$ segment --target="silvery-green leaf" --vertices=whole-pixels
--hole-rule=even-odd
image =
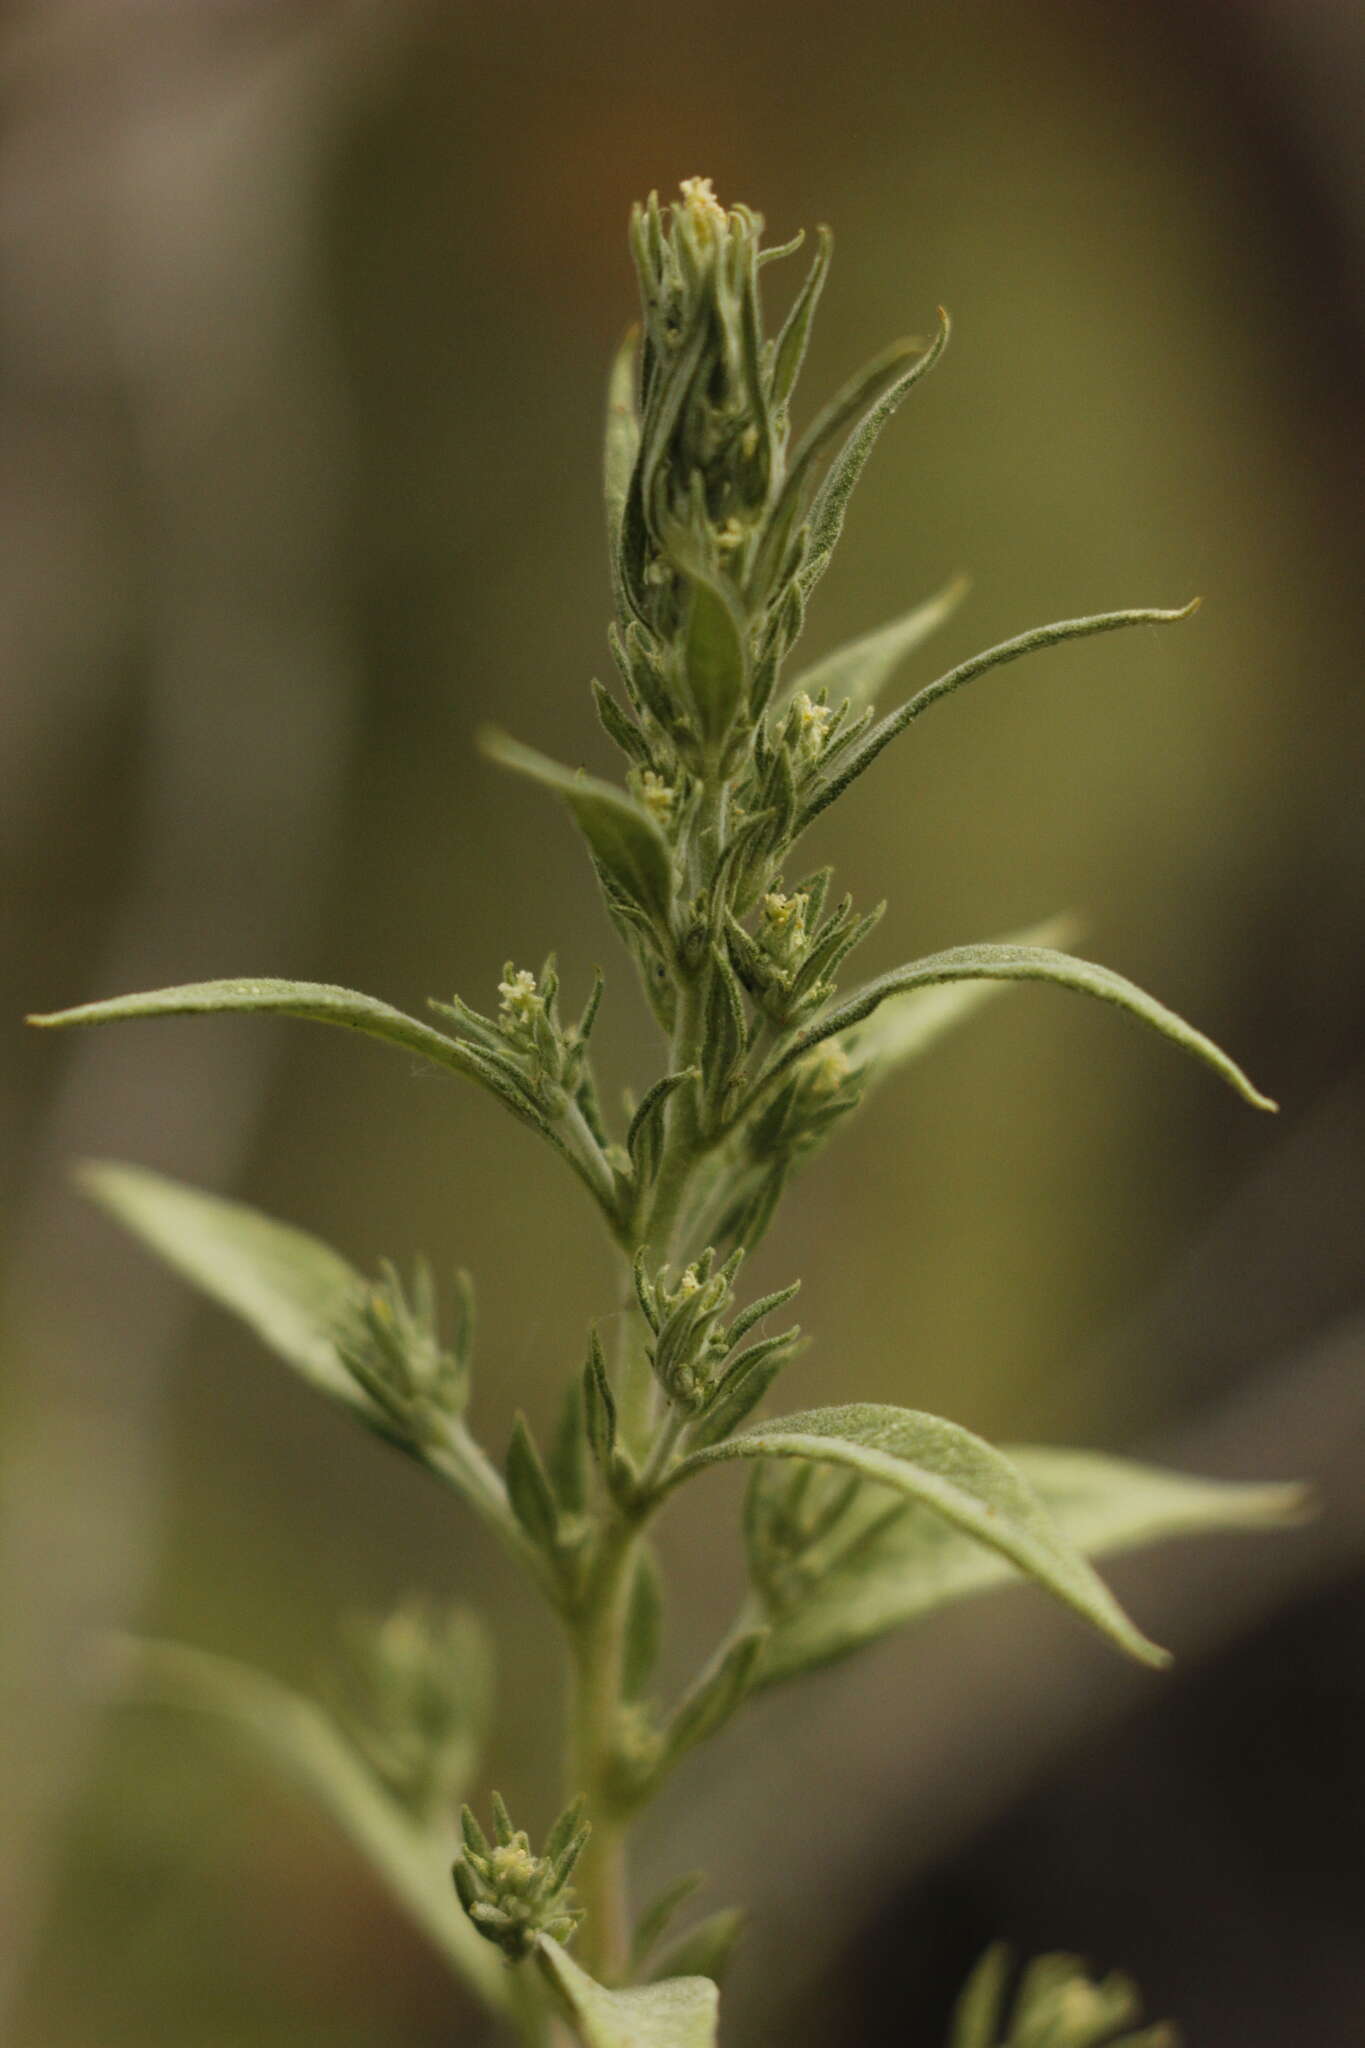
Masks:
[[[683,644],[684,675],[698,733],[705,747],[720,748],[731,729],[740,706],[747,700],[749,680],[745,622],[735,601],[721,583],[698,570],[689,574],[690,595]]]
[[[785,414],[803,363],[814,314],[826,280],[832,254],[833,238],[829,228],[822,226],[817,231],[817,250],[810,269],[792,305],[775,344],[771,385],[771,402],[775,414]]]
[[[933,682],[868,729],[852,749],[839,755],[829,776],[804,803],[799,822],[801,831],[869,767],[886,745],[933,704],[985,673],[1033,652],[1070,639],[1087,637],[1132,626],[1174,623],[1186,619],[1198,608],[1199,599],[1180,609],[1138,608],[1062,621],[1035,628],[968,659]]]
[[[841,646],[799,674],[783,691],[784,698],[803,692],[814,699],[823,690],[833,706],[848,698],[856,711],[872,703],[898,667],[954,614],[970,586],[967,577],[959,575],[933,596],[900,617]]]
[[[184,1277],[243,1320],[314,1388],[336,1400],[386,1440],[419,1454],[423,1463],[450,1484],[517,1555],[542,1577],[545,1568],[510,1513],[500,1479],[459,1419],[449,1418],[440,1441],[414,1446],[347,1369],[338,1340],[368,1285],[362,1276],[318,1239],[244,1205],[207,1194],[141,1168],[101,1163],[84,1168],[82,1182],[95,1200]]]
[[[950,338],[951,324],[945,309],[938,308],[939,331],[927,350],[915,357],[864,414],[834,459],[813,500],[809,519],[810,537],[799,585],[806,598],[825,571],[841,534],[848,503],[879,435],[912,387],[937,364]]]
[[[789,470],[771,512],[759,552],[757,583],[776,573],[782,566],[807,488],[833,443],[857,420],[854,439],[874,416],[885,418],[934,359],[941,343],[924,355],[913,341],[898,341],[862,369],[823,407],[797,444]],[[837,470],[847,451],[841,451],[832,468]]]
[[[87,1003],[58,1012],[31,1016],[27,1021],[43,1028],[105,1023],[128,1019],[229,1012],[279,1013],[345,1027],[420,1054],[453,1071],[466,1071],[461,1057],[463,1048],[444,1034],[373,997],[332,985],[268,978],[234,978],[185,985]]]
[[[702,1977],[676,1977],[657,1985],[614,1991],[599,1985],[556,1941],[542,1935],[537,1942],[535,1959],[569,2015],[583,2048],[714,2048],[717,2040],[718,1994],[715,1984]]]
[[[1015,1564],[927,1506],[909,1503],[891,1520],[886,1514],[892,1498],[880,1483],[862,1486],[827,1543],[823,1557],[813,1558],[811,1583],[786,1612],[777,1614],[756,1683],[764,1687],[844,1656],[900,1626],[921,1619],[948,1604],[1016,1582]],[[1253,1531],[1293,1523],[1304,1514],[1305,1494],[1297,1485],[1233,1483],[1179,1473],[1082,1450],[1010,1446],[1003,1453],[1046,1510],[1060,1536],[1077,1552],[1092,1559],[1198,1533]]]
[[[269,1677],[228,1659],[169,1642],[120,1640],[115,1646],[115,1675],[130,1699],[216,1713],[283,1775],[307,1791],[350,1838],[409,1916],[491,2012],[506,2013],[511,2003],[509,1978],[496,1954],[455,1906],[448,1875],[454,1833],[420,1830],[380,1784],[359,1755],[316,1705]]]
[[[477,1081],[555,1148],[609,1214],[614,1196],[609,1171],[600,1159],[568,1145],[521,1077],[499,1065],[487,1049],[451,1037],[377,999],[337,986],[288,980],[235,978],[179,986],[80,1005],[60,1012],[34,1015],[27,1020],[36,1026],[61,1028],[133,1019],[228,1012],[277,1013],[348,1028],[425,1057],[446,1070]]]
[[[240,1203],[213,1196],[142,1168],[100,1162],[83,1168],[80,1178],[87,1193],[179,1273],[249,1325],[264,1343],[317,1389],[350,1408],[372,1426],[388,1433],[381,1412],[362,1390],[341,1359],[336,1338],[366,1290],[363,1277],[320,1239]]]
[[[674,1713],[665,1734],[659,1769],[661,1773],[671,1768],[686,1752],[711,1739],[738,1709],[755,1684],[768,1634],[766,1624],[746,1630],[722,1645],[714,1658],[694,1683]],[[699,1462],[714,1453],[693,1454]]]
[[[840,1043],[858,1068],[867,1089],[888,1078],[897,1069],[920,1056],[1004,992],[1006,984],[986,981],[945,983],[915,992],[910,997],[888,999],[865,1022],[851,1028]],[[1000,943],[1010,946],[1063,947],[1078,936],[1080,920],[1065,913],[1008,935]]]
[[[624,896],[662,926],[667,924],[673,897],[672,861],[667,842],[649,814],[622,791],[582,771],[572,771],[497,731],[486,728],[480,739],[485,752],[501,765],[529,777],[563,796],[603,870]]]
[[[1054,983],[1116,1005],[1210,1066],[1253,1106],[1272,1111],[1276,1107],[1209,1038],[1113,970],[1046,947],[982,944],[950,949],[898,968],[863,986],[800,1033],[760,1079],[759,1090],[815,1045],[867,1019],[887,998],[942,984],[982,980],[1033,980]]]
[[[639,331],[634,324],[626,333],[611,366],[608,384],[604,448],[604,489],[610,545],[615,558],[631,476],[639,450],[640,429],[635,396]]]
[[[1069,1538],[1057,1525],[1035,1491],[1006,1457],[970,1432],[939,1417],[881,1404],[851,1404],[807,1411],[760,1424],[720,1444],[688,1455],[673,1472],[668,1483],[675,1484],[708,1466],[738,1459],[795,1458],[849,1469],[932,1512],[966,1536],[994,1551],[1037,1581],[1136,1659],[1156,1666],[1166,1663],[1168,1655],[1139,1632]]]

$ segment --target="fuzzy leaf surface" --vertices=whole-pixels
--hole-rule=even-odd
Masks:
[[[229,1659],[170,1642],[118,1640],[115,1673],[124,1697],[140,1702],[216,1713],[281,1775],[306,1791],[353,1842],[409,1917],[492,2012],[505,2012],[510,2006],[509,1979],[498,1957],[457,1908],[448,1878],[454,1831],[421,1832],[320,1708],[276,1680]]]
[[[1031,1485],[1006,1457],[970,1432],[937,1416],[870,1402],[810,1410],[755,1426],[722,1444],[691,1454],[673,1471],[673,1484],[705,1467],[737,1459],[801,1459],[848,1469],[924,1508],[1037,1581],[1137,1660],[1156,1666],[1168,1662],[1167,1654],[1141,1634],[1051,1515]]]
[[[348,1371],[338,1352],[337,1333],[365,1289],[362,1276],[321,1240],[245,1205],[208,1194],[143,1168],[100,1162],[82,1169],[81,1185],[105,1209],[182,1276],[248,1324],[264,1343],[319,1391],[349,1407],[375,1427],[382,1427],[381,1414]]]
[[[863,1075],[867,1089],[880,1083],[902,1066],[915,1060],[1005,992],[1007,984],[987,981],[959,981],[916,990],[908,1000],[888,999],[864,1023],[851,1028],[841,1043]],[[1014,946],[1063,947],[1078,935],[1079,920],[1065,913],[1010,934],[999,943]]]
[[[714,2048],[717,2040],[718,1993],[715,1984],[702,1977],[679,1977],[645,1987],[608,1991],[583,1970],[556,1941],[542,1935],[537,1944],[536,1961],[569,2012],[584,2048]]]
[[[927,1507],[908,1503],[892,1521],[885,1518],[892,1498],[881,1484],[863,1486],[827,1542],[824,1560],[813,1559],[813,1584],[787,1611],[776,1615],[756,1681],[760,1689],[845,1656],[900,1626],[924,1618],[945,1605],[1016,1582],[1014,1563]],[[1242,1484],[1193,1476],[1087,1451],[1026,1446],[1006,1448],[1004,1455],[1043,1505],[1060,1537],[1084,1557],[1095,1558],[1193,1534],[1259,1530],[1293,1523],[1304,1514],[1304,1491],[1290,1484]]]
[[[83,1182],[94,1199],[175,1270],[244,1322],[313,1388],[339,1402],[377,1434],[407,1452],[415,1447],[351,1375],[338,1345],[348,1314],[367,1289],[364,1277],[318,1239],[244,1205],[207,1194],[141,1168],[102,1163],[84,1169]],[[443,1442],[421,1445],[421,1461],[456,1490],[489,1525],[538,1571],[541,1566],[509,1512],[503,1484],[461,1422],[451,1417]]]
[[[833,706],[848,698],[856,711],[872,703],[898,667],[953,615],[968,590],[967,578],[959,575],[938,593],[900,617],[841,646],[799,674],[783,692],[784,699],[802,691],[813,698],[824,690]]]
[[[634,325],[627,332],[613,360],[608,383],[603,465],[604,490],[610,546],[615,560],[631,478],[639,448],[640,430],[635,398],[639,333]]]
[[[461,1058],[462,1048],[444,1034],[373,997],[333,985],[269,978],[235,978],[196,983],[87,1003],[58,1012],[34,1015],[27,1021],[46,1029],[144,1018],[232,1012],[279,1013],[348,1028],[420,1054],[451,1070],[467,1072]]]
[[[719,746],[725,738],[748,691],[748,662],[744,621],[736,603],[723,584],[698,571],[691,575],[691,592],[684,648],[686,682],[701,738],[708,745]]]
[[[800,1033],[762,1079],[760,1087],[817,1044],[867,1019],[889,997],[953,982],[984,980],[1031,980],[1054,983],[1117,1006],[1207,1064],[1252,1105],[1269,1111],[1277,1107],[1213,1041],[1113,969],[1048,948],[1024,945],[983,944],[949,949],[903,966],[863,986]]]
[[[661,924],[667,923],[673,895],[672,862],[667,842],[648,813],[618,788],[586,773],[569,769],[500,732],[489,729],[480,736],[484,751],[502,766],[522,774],[563,796],[600,865],[625,896]]]

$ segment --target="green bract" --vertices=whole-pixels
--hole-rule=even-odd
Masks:
[[[930,955],[840,993],[847,962],[882,913],[833,894],[831,870],[798,863],[801,835],[924,710],[997,667],[1069,639],[1187,617],[1193,607],[1114,610],[1029,630],[915,687],[879,717],[874,703],[963,600],[963,579],[793,674],[785,667],[877,436],[949,340],[943,313],[931,343],[894,343],[794,432],[792,399],[832,249],[825,230],[784,321],[770,332],[760,290],[767,264],[797,248],[763,249],[761,218],[691,179],[671,206],[652,197],[630,224],[643,311],[610,370],[604,467],[617,689],[592,686],[599,722],[622,759],[617,781],[585,773],[488,729],[485,751],[565,805],[667,1044],[624,1103],[600,1086],[590,1044],[604,983],[583,974],[577,1016],[563,1012],[560,967],[507,965],[494,997],[432,1001],[441,1028],[348,989],[270,979],[222,980],[89,1004],[32,1020],[48,1027],[219,1011],[277,1012],[347,1027],[478,1083],[572,1167],[621,1256],[622,1295],[601,1305],[612,1357],[596,1330],[565,1333],[575,1366],[552,1422],[517,1414],[505,1452],[490,1457],[466,1422],[473,1361],[472,1288],[457,1275],[446,1311],[427,1267],[362,1274],[303,1231],[133,1167],[89,1167],[86,1188],[151,1248],[249,1326],[307,1382],[462,1497],[543,1592],[565,1639],[570,1683],[566,1807],[537,1854],[494,1795],[492,1838],[465,1807],[488,1710],[487,1659],[476,1623],[416,1605],[359,1637],[337,1717],[223,1661],[159,1644],[121,1651],[117,1670],[143,1698],[219,1710],[321,1799],[489,2012],[531,2045],[571,2035],[585,2048],[709,2048],[716,2038],[717,1990],[743,1915],[725,1907],[659,1944],[697,1880],[681,1877],[636,1919],[626,1862],[629,1824],[675,1766],[721,1730],[755,1690],[797,1677],[953,1600],[1028,1578],[1137,1660],[1166,1661],[1097,1577],[1091,1558],[1181,1533],[1272,1525],[1300,1512],[1294,1488],[1224,1485],[1085,1453],[1026,1447],[1003,1454],[952,1421],[903,1407],[852,1402],[753,1419],[801,1332],[772,1325],[797,1285],[746,1300],[742,1264],[772,1224],[790,1180],[866,1097],[1012,981],[1047,981],[1114,1004],[1197,1057],[1253,1105],[1274,1106],[1207,1037],[1114,971],[1059,950],[1067,921]],[[668,1596],[649,1528],[675,1490],[716,1464],[752,1465],[741,1530],[750,1588],[735,1622],[675,1702],[652,1694]],[[1014,2048],[1100,2048],[1136,2010],[1123,1980],[1093,1986],[1066,1958],[1028,1970],[1004,2039]],[[963,1998],[953,2048],[998,2048],[1005,2023],[1005,1960],[992,1954]],[[842,1391],[859,1361],[830,1347]]]

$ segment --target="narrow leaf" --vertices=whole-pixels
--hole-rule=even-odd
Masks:
[[[554,1491],[540,1454],[523,1416],[519,1411],[515,1417],[505,1462],[505,1480],[510,1505],[531,1541],[548,1553],[553,1553],[558,1535],[559,1517]]]
[[[667,1729],[661,1770],[671,1768],[686,1752],[713,1737],[732,1716],[752,1688],[768,1633],[767,1626],[749,1629],[723,1645],[680,1704]],[[722,1452],[710,1451],[696,1454],[686,1461],[688,1466],[716,1458]]]
[[[265,978],[215,980],[83,1004],[59,1012],[30,1016],[29,1023],[45,1028],[104,1023],[128,1019],[229,1012],[275,1012],[349,1028],[424,1056],[449,1069],[466,1072],[462,1046],[442,1033],[375,998],[333,985]]]
[[[824,572],[841,534],[848,503],[879,435],[913,386],[936,365],[947,345],[952,327],[946,312],[938,308],[939,331],[930,347],[907,367],[863,417],[834,460],[813,501],[810,518],[810,537],[800,581],[802,595],[806,597]]]
[[[802,692],[815,699],[824,690],[833,706],[848,698],[856,710],[871,704],[897,668],[954,614],[969,589],[969,579],[959,574],[940,591],[899,618],[841,646],[798,675],[783,693],[784,698]]]
[[[627,1135],[627,1148],[641,1186],[648,1187],[653,1181],[661,1154],[664,1134],[666,1105],[678,1086],[700,1079],[700,1068],[692,1067],[677,1073],[665,1075],[649,1089],[632,1118]]]
[[[639,330],[634,324],[627,332],[613,360],[609,376],[604,445],[604,488],[609,540],[614,559],[618,548],[630,481],[638,453],[640,434],[635,395]]]
[[[598,1333],[595,1327],[590,1333],[589,1348],[582,1379],[586,1436],[595,1461],[601,1471],[606,1471],[615,1447],[617,1423],[616,1406]]]
[[[673,896],[672,862],[667,842],[648,813],[620,790],[581,771],[572,771],[494,729],[485,729],[480,738],[485,752],[499,764],[543,784],[564,797],[599,864],[622,894],[662,926],[667,924]]]
[[[683,645],[683,660],[686,685],[701,741],[708,749],[719,750],[732,728],[738,709],[748,699],[749,671],[746,624],[735,600],[722,584],[699,571],[689,574],[690,596]]]
[[[489,2010],[505,2014],[511,2007],[510,1979],[494,1951],[455,1907],[450,1894],[449,1864],[453,1844],[444,1830],[423,1833],[382,1787],[358,1754],[316,1705],[269,1677],[233,1661],[179,1644],[117,1638],[114,1674],[125,1697],[136,1702],[214,1712],[285,1777],[306,1791],[350,1838],[409,1917]]]
[[[509,1514],[501,1481],[461,1422],[451,1416],[442,1440],[415,1446],[358,1384],[345,1363],[339,1341],[368,1282],[321,1241],[246,1206],[208,1195],[141,1168],[101,1163],[84,1168],[81,1180],[93,1198],[183,1276],[244,1321],[314,1388],[339,1402],[377,1434],[411,1453],[461,1494],[477,1514],[537,1570],[540,1565]]]
[[[589,1976],[555,1940],[541,1935],[536,1944],[536,1961],[571,2019],[584,2048],[714,2048],[717,2041],[718,1995],[715,1985],[703,1977],[678,1977],[657,1985],[616,1991],[606,1989]]]
[[[779,334],[775,347],[771,385],[772,410],[779,415],[786,412],[804,360],[813,318],[827,277],[832,255],[833,239],[829,229],[822,225],[817,231],[818,241],[815,257]]]
[[[1006,983],[962,981],[918,990],[908,1000],[889,999],[861,1024],[851,1028],[842,1045],[857,1066],[867,1089],[886,1079],[901,1066],[915,1060],[1003,993]],[[1080,919],[1065,913],[1007,935],[999,944],[1063,948],[1080,935]]]
[[[558,1424],[551,1446],[549,1469],[559,1505],[570,1515],[580,1515],[587,1505],[590,1466],[582,1379],[576,1376],[570,1380],[563,1397]]]
[[[891,401],[891,410],[927,366],[929,359],[917,353],[915,343],[902,341],[892,345],[860,371],[822,409],[799,442],[788,473],[769,518],[759,553],[757,582],[774,576],[781,570],[806,491],[819,464],[832,445],[861,414],[865,420],[875,416]]]
[[[710,1465],[735,1459],[793,1458],[843,1466],[932,1511],[1033,1578],[1139,1661],[1161,1666],[1168,1656],[1137,1630],[1017,1469],[999,1452],[969,1432],[938,1417],[878,1404],[852,1404],[809,1411],[756,1426],[724,1443],[689,1455],[668,1477],[670,1486]]]
[[[321,1240],[245,1205],[207,1194],[142,1168],[98,1162],[81,1169],[81,1185],[97,1202],[173,1268],[226,1309],[242,1318],[266,1345],[315,1387],[384,1431],[383,1417],[341,1361],[336,1337],[366,1289],[362,1276]]]
[[[1049,624],[1029,631],[970,658],[930,684],[868,730],[850,753],[841,757],[834,772],[804,804],[798,827],[803,829],[845,790],[871,763],[887,744],[930,706],[981,675],[1031,653],[1069,639],[1087,637],[1132,626],[1174,623],[1189,617],[1198,606],[1199,599],[1180,609],[1130,609]]]
[[[899,1626],[922,1619],[943,1606],[1015,1583],[1014,1561],[980,1542],[927,1505],[908,1504],[891,1520],[886,1511],[892,1498],[882,1484],[864,1484],[840,1517],[823,1561],[816,1557],[813,1583],[793,1607],[777,1614],[757,1682],[765,1687],[846,1655]],[[1188,1475],[1081,1450],[1009,1446],[1004,1454],[1042,1504],[1060,1537],[1077,1552],[1092,1559],[1198,1533],[1253,1531],[1294,1523],[1304,1515],[1306,1497],[1301,1487],[1279,1484],[1240,1484]]]
[[[1259,1091],[1240,1068],[1205,1035],[1113,970],[1046,947],[984,944],[950,949],[896,969],[864,986],[800,1033],[761,1078],[755,1093],[765,1088],[774,1078],[815,1045],[850,1028],[872,1014],[888,997],[949,982],[1030,980],[1055,983],[1117,1006],[1208,1065],[1253,1106],[1272,1111],[1277,1105]]]

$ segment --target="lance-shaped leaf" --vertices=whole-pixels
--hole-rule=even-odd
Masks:
[[[626,899],[651,918],[659,929],[667,929],[673,894],[672,860],[667,842],[649,814],[622,791],[581,771],[572,771],[492,728],[480,734],[484,751],[499,764],[529,777],[563,796],[600,866]]]
[[[832,255],[833,239],[829,229],[822,225],[817,231],[817,250],[810,269],[792,305],[775,344],[771,382],[771,403],[774,412],[782,416],[786,411],[803,363],[814,316],[827,276]]]
[[[756,1682],[762,1688],[842,1657],[904,1624],[920,1620],[946,1605],[1016,1582],[1015,1564],[926,1506],[907,1503],[893,1516],[894,1497],[879,1483],[860,1486],[814,1553],[804,1559],[804,1590],[772,1617],[772,1631]],[[1285,1484],[1241,1484],[1194,1476],[1081,1450],[1007,1446],[1004,1454],[1046,1509],[1056,1530],[1075,1551],[1093,1559],[1197,1533],[1253,1531],[1294,1523],[1305,1514],[1305,1490]]]
[[[245,1205],[208,1194],[143,1168],[100,1162],[83,1167],[79,1180],[88,1194],[181,1275],[248,1324],[264,1343],[319,1391],[342,1403],[384,1435],[393,1433],[382,1411],[362,1389],[341,1358],[337,1340],[367,1290],[363,1276],[321,1240]]]
[[[377,1434],[415,1456],[453,1487],[516,1555],[543,1579],[544,1564],[511,1514],[501,1480],[456,1414],[443,1418],[438,1437],[417,1442],[363,1389],[346,1363],[344,1350],[370,1283],[320,1240],[244,1205],[208,1194],[141,1168],[101,1163],[84,1168],[81,1181],[96,1201],[185,1278],[248,1324],[266,1345],[316,1389],[339,1402]]]
[[[972,657],[940,677],[865,732],[851,749],[839,755],[830,775],[805,802],[797,825],[801,831],[848,787],[901,731],[932,705],[978,677],[1033,652],[1072,638],[1081,638],[1133,626],[1173,623],[1188,618],[1199,607],[1197,598],[1181,609],[1130,609],[1054,623],[1036,628]]]
[[[703,1977],[679,1977],[645,1987],[615,1991],[606,1989],[585,1972],[559,1944],[547,1936],[538,1939],[536,1961],[577,2031],[584,2048],[714,2048],[717,2040],[718,1993],[715,1984]]]
[[[802,692],[813,698],[824,692],[833,706],[848,698],[856,711],[872,703],[897,668],[954,614],[969,588],[969,579],[959,574],[933,596],[900,617],[840,647],[802,672],[783,691],[784,698]]]
[[[689,572],[690,595],[683,644],[684,678],[702,746],[714,751],[721,748],[749,691],[749,669],[745,621],[734,598],[720,582],[699,570]]]
[[[1269,1111],[1277,1107],[1215,1043],[1138,987],[1110,969],[1046,947],[984,944],[950,949],[892,971],[864,986],[801,1032],[760,1078],[755,1095],[810,1048],[871,1016],[887,998],[947,983],[984,980],[1008,981],[1027,980],[1055,983],[1117,1006],[1211,1067],[1252,1105]]]
[[[338,986],[267,978],[235,978],[179,986],[79,1005],[59,1012],[31,1015],[27,1022],[43,1028],[64,1028],[146,1018],[237,1012],[282,1014],[346,1028],[421,1055],[448,1071],[477,1082],[500,1100],[517,1118],[550,1142],[610,1216],[615,1196],[609,1171],[601,1157],[569,1145],[509,1062],[497,1060],[487,1049],[453,1038],[375,998]]]
[[[947,336],[943,336],[925,353],[916,342],[905,340],[891,345],[853,377],[817,415],[795,449],[790,468],[770,514],[759,551],[754,581],[760,589],[781,568],[809,486],[833,444],[858,420],[854,439],[873,417],[888,417],[909,389],[936,359]],[[834,466],[844,459],[842,452]]]
[[[501,2015],[511,2009],[511,1980],[495,1952],[456,1907],[448,1878],[454,1831],[422,1830],[387,1792],[358,1753],[317,1706],[270,1677],[228,1659],[172,1643],[119,1639],[113,1646],[113,1676],[125,1698],[146,1703],[205,1711],[218,1715],[283,1776],[305,1790],[355,1844],[408,1916],[488,2009]]]
[[[639,331],[634,325],[628,330],[612,363],[608,382],[603,471],[609,540],[614,561],[617,554],[629,485],[639,449],[640,429],[635,398]]]
[[[850,1060],[857,1066],[865,1092],[920,1056],[1006,991],[1008,984],[985,981],[944,983],[914,992],[906,1000],[888,999],[862,1024],[852,1027],[841,1042]],[[1004,945],[1061,948],[1080,934],[1080,919],[1065,913],[1013,933],[998,942]]]
[[[143,1018],[231,1012],[278,1013],[348,1028],[422,1055],[449,1070],[468,1073],[462,1046],[442,1033],[375,998],[339,986],[271,978],[235,978],[196,983],[82,1004],[59,1012],[30,1015],[28,1022],[47,1029]]]
[[[945,309],[938,308],[939,330],[930,347],[915,359],[864,414],[830,466],[811,505],[810,536],[800,580],[802,595],[807,597],[824,572],[841,535],[848,502],[882,430],[913,386],[937,364],[950,338],[951,324]]]
[[[1161,1666],[1168,1656],[1135,1627],[1068,1537],[1059,1529],[1034,1490],[1004,1455],[965,1429],[935,1416],[879,1404],[853,1404],[807,1411],[756,1426],[721,1444],[688,1455],[668,1477],[671,1486],[708,1466],[739,1459],[796,1459],[848,1469],[937,1514],[959,1531],[993,1551],[1038,1582],[1140,1662]]]

